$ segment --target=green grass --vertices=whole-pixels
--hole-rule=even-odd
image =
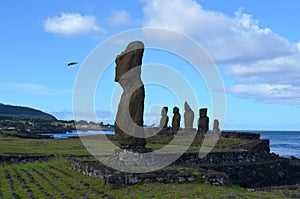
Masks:
[[[70,164],[67,159],[59,158],[55,158],[48,162],[36,163],[15,164],[8,166],[4,166],[0,167],[0,191],[2,195],[1,198],[5,199],[13,198],[13,193],[17,194],[21,198],[28,198],[29,195],[35,198],[46,198],[50,196],[54,198],[104,198],[109,196],[115,198],[285,198],[300,193],[300,188],[290,191],[275,190],[271,192],[264,192],[260,191],[256,192],[248,192],[246,189],[234,186],[230,187],[226,186],[216,186],[196,183],[173,184],[155,183],[139,184],[131,186],[125,186],[116,188],[106,185],[99,179],[91,178],[76,172],[69,168]],[[7,183],[8,178],[5,178],[5,172],[10,173],[10,178],[13,182],[13,191]],[[28,176],[32,176],[31,180]]]
[[[0,198],[7,199],[18,197],[23,198],[76,198],[107,198],[110,196],[114,198],[286,198],[299,197],[300,193],[300,186],[293,190],[284,190],[260,191],[250,192],[243,188],[238,187],[218,186],[209,185],[199,181],[191,183],[177,184],[151,183],[133,185],[116,188],[106,185],[100,179],[90,178],[71,169],[70,168],[70,163],[67,157],[61,156],[58,158],[54,158],[44,162],[40,162],[16,164],[0,164]],[[39,154],[70,155],[77,156],[76,160],[87,160],[94,161],[93,156],[83,157],[79,157],[82,155],[89,155],[89,153],[83,145],[80,139],[64,139],[60,140],[48,139],[24,139],[13,137],[0,136],[0,155],[15,154]],[[250,141],[237,139],[219,139],[214,151],[225,151],[232,150],[236,147],[247,143]],[[149,146],[158,149],[168,142],[169,137],[160,139],[149,141]],[[198,151],[201,143],[201,139],[195,140],[188,151]],[[115,138],[109,138],[115,142]]]
[[[89,155],[89,153],[79,138],[65,139],[27,139],[10,136],[0,136],[0,155],[7,154],[41,154],[48,155],[52,154],[57,155]],[[251,142],[258,142],[256,141],[251,141],[247,140],[237,139],[220,138],[217,143],[213,149],[213,152],[226,151],[232,151],[237,147],[244,144]],[[160,137],[156,138],[150,138],[148,142],[147,147],[157,150],[165,146],[172,139],[167,137]],[[101,148],[102,152],[109,148],[105,145],[107,141],[104,141],[101,136],[96,136],[90,138],[91,147],[96,146],[96,147],[103,146]],[[196,137],[191,146],[189,147],[188,152],[198,152],[202,142],[204,140]],[[111,135],[110,138],[115,145],[117,145],[115,138]],[[174,149],[176,152],[176,145],[174,145]],[[184,142],[184,140],[181,141]]]
[[[62,139],[58,140],[52,139],[25,139],[14,137],[4,137],[0,136],[0,155],[7,154],[43,154],[48,155],[52,154],[63,155],[88,155],[89,153],[83,145],[80,139]]]

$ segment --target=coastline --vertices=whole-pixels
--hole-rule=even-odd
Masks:
[[[296,145],[300,142],[300,131],[259,131],[255,130],[255,131],[238,130],[234,131],[226,130],[221,132],[226,133],[237,133],[239,132],[246,136],[247,133],[254,134],[260,134],[259,138],[262,139],[266,139],[270,140],[270,146],[271,152],[275,153],[283,157],[288,157],[286,158],[293,157],[293,156],[299,159],[300,159],[300,144]],[[88,135],[103,134],[114,134],[114,130],[110,130],[113,128],[108,128],[100,131],[95,129],[93,129],[75,130],[71,132],[73,133],[53,133],[55,134],[41,133],[49,136],[56,137],[56,139],[72,137],[72,138],[82,136]],[[289,145],[290,140],[297,146],[291,146]],[[283,134],[286,133],[292,134],[292,135],[287,137]],[[77,135],[75,131],[80,131],[81,135]],[[292,136],[297,134],[298,136],[296,138]],[[282,135],[284,139],[282,139],[280,133],[282,134]]]

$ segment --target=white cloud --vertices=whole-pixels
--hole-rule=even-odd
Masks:
[[[42,95],[48,95],[50,96],[59,95],[63,93],[71,93],[71,91],[56,89],[47,87],[47,86],[41,84],[27,83],[19,83],[3,82],[5,83],[0,83],[0,90],[11,90],[9,91],[15,90],[22,91],[35,94]]]
[[[114,26],[125,25],[130,25],[132,24],[132,20],[131,16],[127,11],[123,10],[118,10],[120,11],[112,11],[111,15],[108,19],[108,20],[110,24],[110,25]]]
[[[300,51],[300,42],[299,40],[297,44],[296,43],[299,53]]]
[[[87,34],[98,33],[103,31],[104,30],[100,28],[97,23],[97,19],[93,16],[92,15],[88,15],[84,16],[78,13],[61,13],[60,16],[49,17],[44,23],[44,27],[45,31],[56,34],[65,36],[82,35]]]
[[[96,113],[96,119],[99,121],[94,121],[95,122],[101,121],[105,123],[108,123],[113,124],[115,119],[112,112],[107,110],[95,110],[97,111],[91,110],[79,111],[75,111],[76,115],[76,118],[73,117],[73,111],[71,110],[63,110],[59,111],[51,111],[51,115],[52,114],[59,119],[68,120],[76,119],[77,121],[80,120],[93,121],[95,116]]]
[[[206,10],[198,3],[194,0],[154,0],[145,2],[143,10],[144,16],[143,27],[156,27],[167,28],[179,31],[190,36],[201,44],[208,52],[217,64],[224,64],[228,65],[228,72],[234,80],[236,80],[235,84],[228,89],[229,92],[239,96],[253,98],[257,101],[271,103],[300,104],[300,41],[297,43],[290,42],[285,38],[277,34],[267,27],[260,27],[258,20],[256,20],[249,14],[243,12],[243,8],[237,11],[234,17],[230,17],[220,12]]]
[[[145,27],[159,27],[173,29],[187,34],[197,40],[207,50],[216,63],[242,63],[255,60],[260,60],[273,58],[294,53],[297,49],[296,45],[289,43],[288,40],[274,33],[268,28],[260,28],[257,21],[250,15],[242,12],[242,10],[237,11],[234,18],[231,18],[219,12],[204,10],[200,4],[193,0],[155,0],[151,1],[146,1],[143,11],[144,11],[145,19],[143,25]]]
[[[254,79],[254,78],[258,81],[262,81],[274,84],[278,83],[283,84],[289,84],[293,85],[300,86],[300,54],[298,53],[292,56],[279,57],[272,59],[259,61],[246,64],[242,64],[234,65],[230,66],[229,71],[230,74],[237,78],[239,82],[244,82],[248,79]]]
[[[229,67],[229,72],[233,77],[237,79],[237,85],[234,85],[228,89],[231,93],[236,94],[243,97],[254,97],[258,101],[266,102],[270,103],[295,104],[300,104],[300,54],[296,52],[296,54],[292,56],[280,57],[268,60],[259,61],[247,64],[233,65]],[[246,86],[244,83],[252,83]]]
[[[251,97],[255,99],[255,100],[259,102],[270,103],[291,104],[300,104],[300,87],[296,87],[291,85],[271,84],[237,84],[228,89],[229,92],[247,98]]]

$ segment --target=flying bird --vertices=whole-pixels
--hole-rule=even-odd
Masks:
[[[66,65],[71,66],[79,63],[76,62],[71,62]]]

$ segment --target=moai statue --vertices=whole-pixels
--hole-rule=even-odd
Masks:
[[[167,108],[166,106],[162,108],[161,112],[161,116],[160,125],[159,127],[162,129],[167,128],[168,123],[169,119],[168,115],[167,117],[168,107]]]
[[[219,122],[216,118],[214,121],[213,128],[213,132],[220,132],[219,126]]]
[[[203,108],[199,110],[199,114],[200,116],[198,122],[198,132],[201,133],[206,133],[209,129],[209,117],[207,117],[207,108]]]
[[[172,125],[172,130],[174,131],[178,131],[180,127],[180,124],[181,116],[179,112],[179,108],[177,107],[175,107],[173,108],[173,112],[174,116],[173,114]]]
[[[122,86],[123,91],[118,108],[118,110],[114,127],[115,133],[121,149],[133,151],[145,148],[146,143],[146,139],[144,137],[143,120],[144,104],[145,92],[143,83],[141,79],[141,70],[142,60],[144,49],[144,44],[138,40],[133,42],[129,43],[125,50],[119,55],[117,57],[115,61],[116,63],[116,67],[115,82],[118,82]]]
[[[188,129],[192,129],[193,127],[194,118],[194,114],[193,110],[192,110],[187,102],[185,102],[184,107],[185,108],[184,119],[185,128]]]

